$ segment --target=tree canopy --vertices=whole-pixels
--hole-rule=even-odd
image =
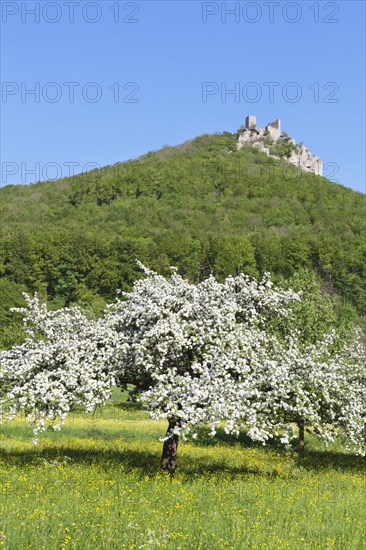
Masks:
[[[0,353],[0,403],[3,415],[10,419],[23,410],[28,420],[36,423],[35,436],[48,424],[59,430],[74,405],[83,406],[89,411],[109,398],[112,385],[134,384],[152,418],[166,418],[169,423],[162,463],[170,472],[174,471],[178,437],[197,436],[198,427],[209,425],[213,436],[219,423],[224,423],[226,432],[236,434],[244,428],[252,439],[264,443],[271,438],[280,438],[282,443],[288,443],[294,433],[293,422],[299,426],[300,445],[304,446],[304,427],[311,427],[319,437],[328,442],[342,432],[348,445],[360,453],[365,453],[365,429],[366,413],[363,393],[366,377],[364,366],[365,352],[359,333],[347,338],[333,330],[310,344],[301,323],[294,324],[294,318],[301,319],[305,311],[308,320],[312,317],[307,308],[296,312],[296,304],[301,302],[301,294],[275,286],[267,273],[260,281],[242,274],[231,276],[220,282],[212,276],[195,285],[181,277],[175,268],[170,278],[166,278],[140,264],[145,276],[134,283],[132,291],[123,293],[115,302],[109,305],[101,319],[90,319],[77,307],[51,311],[35,297],[26,296],[27,307],[22,309],[28,338],[21,344]]]

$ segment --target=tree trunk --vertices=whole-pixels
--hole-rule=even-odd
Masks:
[[[176,468],[176,461],[179,436],[171,433],[174,428],[179,424],[179,420],[173,418],[169,418],[168,421],[169,423],[166,435],[168,439],[164,441],[162,453],[161,464],[161,468],[168,471],[171,476],[173,476]]]
[[[305,441],[304,440],[305,434],[304,436],[305,430],[305,423],[303,418],[298,421],[299,439],[299,453],[302,455],[304,452]]]

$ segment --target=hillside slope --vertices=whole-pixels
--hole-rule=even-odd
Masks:
[[[182,274],[192,280],[200,280],[212,271],[219,277],[242,270],[255,276],[267,271],[286,278],[302,267],[313,269],[321,276],[327,289],[338,293],[362,315],[366,312],[365,266],[366,262],[366,196],[309,173],[301,173],[285,162],[271,158],[249,146],[236,151],[236,135],[225,133],[218,135],[205,135],[175,147],[166,147],[157,152],[151,152],[137,159],[96,170],[67,179],[24,186],[7,186],[0,189],[1,221],[0,291],[4,296],[0,312],[0,322],[5,326],[11,321],[7,310],[9,303],[20,303],[21,290],[38,291],[56,307],[71,303],[89,304],[98,313],[106,300],[113,299],[116,287],[128,289],[138,274],[135,258],[166,274],[170,265],[178,266]]]

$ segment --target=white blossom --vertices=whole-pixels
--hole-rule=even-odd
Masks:
[[[76,307],[50,312],[38,299],[27,296],[27,306],[23,311],[28,338],[24,343],[0,354],[0,405],[3,418],[12,418],[20,411],[24,411],[28,420],[35,423],[35,439],[48,424],[59,430],[73,406],[84,406],[88,412],[109,398],[112,385],[134,384],[141,392],[141,399],[153,418],[178,418],[174,432],[184,438],[191,435],[196,438],[198,427],[208,425],[214,436],[219,424],[224,423],[226,433],[238,434],[244,428],[252,439],[263,443],[276,436],[286,445],[294,435],[293,423],[303,419],[326,442],[332,441],[337,434],[343,433],[348,444],[360,453],[365,452],[365,401],[362,396],[365,380],[365,351],[358,332],[351,344],[346,343],[334,351],[335,333],[330,333],[315,345],[304,347],[296,327],[290,328],[286,339],[280,338],[271,328],[271,320],[277,317],[286,317],[291,303],[301,299],[299,294],[275,288],[268,274],[259,282],[244,275],[229,277],[221,284],[211,277],[197,285],[188,283],[174,269],[170,278],[165,278],[140,265],[146,275],[135,283],[131,292],[120,293],[115,303],[109,305],[100,321],[91,321]]]

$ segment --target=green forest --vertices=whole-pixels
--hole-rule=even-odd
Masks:
[[[22,291],[37,292],[53,309],[76,303],[94,316],[100,315],[106,303],[114,300],[116,289],[129,290],[135,279],[141,276],[136,260],[165,275],[176,265],[183,276],[194,282],[202,280],[212,273],[220,280],[228,275],[243,272],[255,277],[271,271],[274,280],[289,284],[299,271],[310,273],[319,278],[322,292],[330,296],[339,314],[354,318],[361,326],[365,325],[366,303],[366,196],[314,174],[301,172],[284,161],[269,157],[250,146],[236,150],[237,134],[204,135],[176,147],[166,147],[136,159],[60,180],[26,185],[9,185],[0,189],[1,219],[0,278],[0,348],[6,348],[23,339],[21,317],[8,309],[23,304]]]

